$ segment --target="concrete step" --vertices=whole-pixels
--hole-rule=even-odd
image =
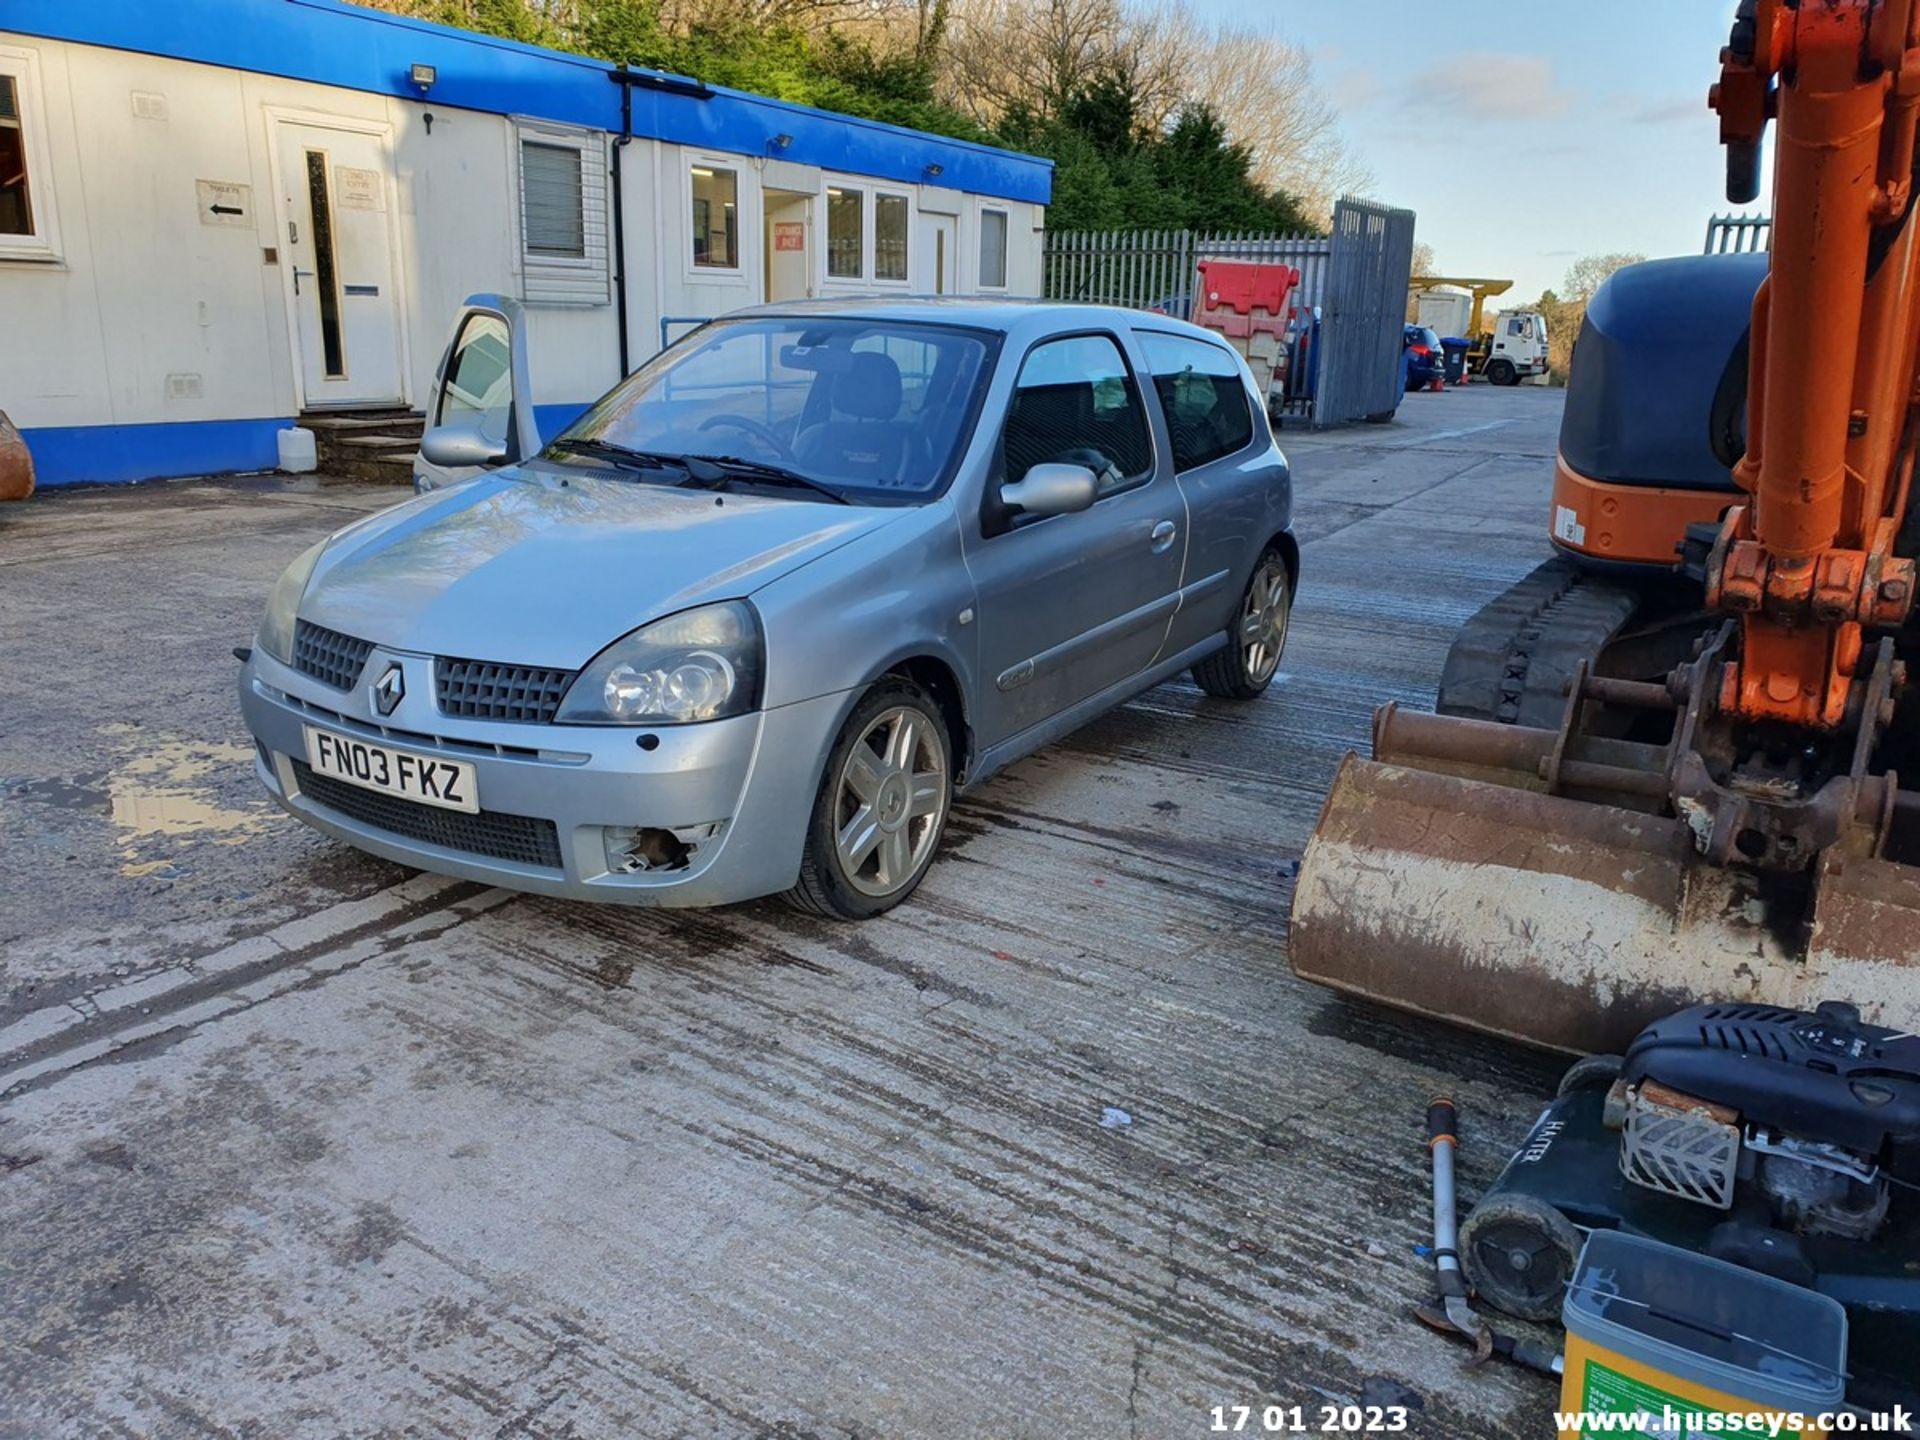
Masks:
[[[308,412],[298,417],[296,424],[319,433],[342,433],[386,430],[423,429],[425,417],[421,412],[397,411],[377,412]]]
[[[315,433],[319,469],[329,474],[374,482],[406,484],[411,482],[413,456],[417,452],[426,422],[423,413],[392,406],[369,410],[306,412],[296,422]]]
[[[329,437],[329,443],[335,446],[363,451],[381,450],[402,451],[410,454],[419,448],[421,441],[420,434],[407,435],[382,433],[347,433]]]

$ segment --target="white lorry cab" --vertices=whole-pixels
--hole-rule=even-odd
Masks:
[[[1485,343],[1485,358],[1480,368],[1489,382],[1496,385],[1512,385],[1527,377],[1543,374],[1548,370],[1548,332],[1545,315],[1530,311],[1512,311],[1496,315]]]

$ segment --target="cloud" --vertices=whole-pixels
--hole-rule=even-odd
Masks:
[[[1332,82],[1329,93],[1332,103],[1339,112],[1349,113],[1369,107],[1381,94],[1384,88],[1383,83],[1375,71],[1362,67],[1352,67],[1342,71]]]
[[[1549,56],[1490,52],[1465,52],[1424,66],[1409,82],[1403,106],[1431,114],[1436,106],[1448,117],[1495,122],[1534,120],[1560,115],[1570,109],[1576,96],[1556,82]]]
[[[1686,98],[1644,103],[1631,110],[1627,118],[1633,123],[1647,125],[1662,125],[1711,121],[1712,117],[1703,96],[1691,96]]]

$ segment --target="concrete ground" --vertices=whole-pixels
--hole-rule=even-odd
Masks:
[[[1295,464],[1305,573],[1280,683],[1247,708],[1168,683],[995,780],[956,811],[943,856],[913,903],[857,928],[804,919],[769,901],[706,914],[585,908],[413,873],[361,856],[284,818],[256,792],[231,686],[273,576],[312,539],[398,497],[390,490],[243,482],[42,495],[0,517],[0,1435],[1041,1437],[1206,1436],[1215,1405],[1285,1405],[1410,1399],[1413,1434],[1461,1440],[1546,1434],[1554,1387],[1505,1368],[1463,1372],[1464,1353],[1406,1316],[1429,1292],[1424,1107],[1437,1086],[1461,1099],[1466,1193],[1482,1189],[1552,1090],[1554,1061],[1339,1001],[1292,978],[1284,954],[1291,874],[1336,763],[1384,699],[1426,706],[1456,625],[1540,559],[1560,392],[1479,387],[1408,397],[1394,425],[1281,437]]]

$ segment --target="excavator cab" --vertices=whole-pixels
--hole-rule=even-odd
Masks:
[[[1920,1030],[1920,792],[1920,722],[1907,680],[1920,523],[1911,499],[1920,334],[1920,231],[1913,222],[1920,46],[1915,0],[1750,0],[1742,7],[1711,98],[1729,153],[1729,198],[1749,199],[1764,126],[1780,125],[1772,254],[1658,262],[1624,271],[1596,296],[1575,355],[1548,525],[1556,556],[1469,621],[1449,658],[1433,715],[1386,706],[1375,715],[1372,758],[1346,757],[1296,878],[1289,949],[1295,972],[1318,983],[1498,1034],[1573,1052],[1616,1050],[1654,1018],[1703,999],[1806,1008],[1837,994],[1853,998],[1871,1023]]]

